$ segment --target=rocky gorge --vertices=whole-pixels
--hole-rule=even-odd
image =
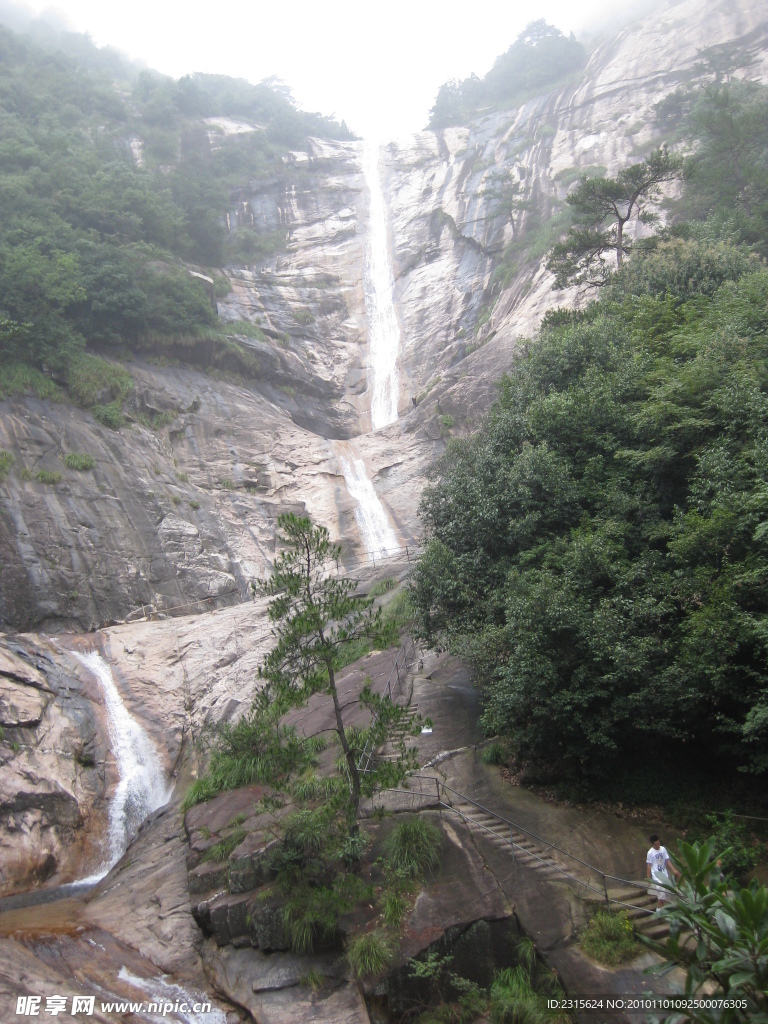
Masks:
[[[238,198],[226,216],[231,231],[244,218],[288,231],[286,250],[255,264],[223,267],[231,289],[216,306],[220,321],[257,325],[261,336],[233,336],[258,369],[249,378],[225,363],[213,372],[189,361],[134,357],[127,365],[134,383],[122,429],[112,430],[69,402],[17,396],[0,402],[0,448],[13,454],[15,468],[0,481],[0,628],[0,758],[0,890],[1,998],[31,991],[103,992],[126,999],[173,986],[214,995],[220,1021],[366,1020],[403,1008],[406,960],[449,936],[456,958],[474,944],[500,965],[522,933],[536,934],[541,898],[558,903],[541,942],[565,980],[586,967],[566,961],[579,907],[560,893],[535,899],[535,883],[519,882],[519,899],[479,847],[435,805],[420,806],[440,827],[445,861],[413,906],[390,987],[360,986],[330,950],[303,959],[289,952],[269,900],[259,901],[258,861],[270,833],[254,807],[265,794],[242,789],[180,814],[180,799],[204,765],[206,736],[217,723],[235,721],[250,704],[271,638],[263,600],[252,601],[250,581],[267,576],[274,560],[277,516],[288,510],[310,515],[342,543],[342,564],[366,593],[377,579],[404,578],[420,535],[417,507],[427,473],[451,435],[466,432],[486,414],[498,380],[551,305],[579,305],[586,297],[575,289],[558,294],[535,246],[506,266],[502,255],[536,208],[545,219],[557,215],[573,177],[597,165],[613,171],[655,145],[654,104],[697,74],[702,51],[730,44],[753,52],[759,75],[768,80],[768,25],[762,3],[664,2],[626,28],[591,41],[589,61],[580,79],[513,109],[480,114],[472,124],[422,133],[384,145],[372,165],[380,177],[397,337],[396,385],[387,385],[396,414],[372,419],[373,373],[366,280],[370,258],[371,165],[361,143],[315,140],[290,156],[284,185]],[[170,798],[148,809],[113,864],[106,848],[111,808],[121,777],[105,691],[82,655],[95,651],[110,670],[126,712],[152,742]],[[456,717],[477,715],[471,683],[442,661],[430,684],[457,701]],[[237,814],[244,814],[250,847],[233,851],[225,866],[203,857]],[[97,886],[61,902],[16,906],[19,892],[41,896],[109,867]],[[450,740],[445,733],[419,743],[421,763],[459,747],[474,750],[478,734]],[[351,688],[367,674],[383,687],[394,655],[383,652],[348,670]],[[525,206],[512,214],[494,198],[494,174],[520,183]],[[83,473],[61,463],[66,452],[89,452],[94,466]],[[387,824],[372,820],[371,877]],[[62,474],[54,485],[35,479],[41,469]],[[409,665],[411,686],[430,674]],[[314,971],[326,979],[317,990],[305,980]],[[316,729],[322,708],[303,725]]]

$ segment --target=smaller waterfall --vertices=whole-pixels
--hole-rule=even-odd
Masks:
[[[369,325],[368,337],[369,343],[371,382],[371,416],[373,429],[377,429],[398,420],[399,384],[397,366],[400,343],[400,332],[393,300],[394,279],[389,248],[387,210],[379,169],[379,150],[376,144],[365,142],[363,150],[363,171],[370,195],[369,228],[363,275],[366,313]]]
[[[363,460],[356,456],[347,448],[347,455],[341,453],[341,446],[337,444],[341,467],[349,494],[356,502],[355,515],[362,538],[369,556],[373,558],[380,558],[399,550],[401,546],[385,510],[368,476]]]
[[[153,1020],[174,1020],[187,1024],[226,1024],[226,1014],[220,1009],[213,1007],[207,1012],[194,1012],[191,1007],[195,1004],[210,1003],[210,999],[199,992],[187,990],[181,986],[168,980],[168,975],[151,979],[143,978],[133,974],[123,965],[118,974],[118,978],[146,994],[151,1002],[159,1004],[163,1007],[162,1016],[152,1017]],[[166,1012],[173,1015],[166,1019]]]
[[[83,654],[72,652],[74,657],[84,665],[98,680],[105,699],[110,740],[119,776],[119,782],[109,807],[109,856],[102,865],[99,873],[80,882],[94,882],[100,879],[122,856],[141,824],[150,813],[165,805],[170,798],[171,788],[162,769],[158,753],[146,732],[128,712],[115,684],[110,667],[97,652]]]

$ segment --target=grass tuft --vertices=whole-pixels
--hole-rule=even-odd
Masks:
[[[85,471],[92,470],[95,465],[95,461],[91,455],[84,453],[77,453],[71,452],[64,455],[63,459],[64,463],[68,468],[79,471]]]
[[[440,861],[441,834],[438,828],[432,824],[417,818],[399,823],[385,840],[384,853],[388,868],[402,877],[415,878],[435,869]]]
[[[506,753],[503,744],[498,742],[494,742],[484,749],[481,756],[484,764],[494,766],[498,766],[504,764],[506,760]]]
[[[204,862],[213,860],[219,862],[227,860],[231,854],[243,841],[247,835],[247,831],[238,825],[231,834],[207,850],[203,857]]]
[[[381,931],[373,931],[356,937],[349,943],[346,954],[347,960],[355,976],[359,978],[378,978],[386,974],[395,961],[395,949],[391,938]]]
[[[639,951],[639,945],[632,925],[624,913],[613,914],[600,909],[590,921],[581,936],[580,941],[582,947],[589,957],[606,966],[616,966],[632,959]]]

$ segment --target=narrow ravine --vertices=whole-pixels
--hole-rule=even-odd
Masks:
[[[95,883],[107,874],[122,856],[147,816],[167,803],[171,796],[172,788],[162,768],[158,753],[148,734],[129,713],[115,684],[110,667],[97,651],[86,654],[72,652],[74,657],[95,676],[104,695],[110,741],[119,776],[119,781],[109,807],[108,850],[97,872],[81,880],[79,884]]]

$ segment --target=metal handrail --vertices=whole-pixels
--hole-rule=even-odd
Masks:
[[[625,879],[608,873],[570,853],[448,785],[437,776],[414,772],[409,774],[408,778],[435,782],[438,806],[455,813],[465,821],[508,842],[514,852],[516,848],[540,863],[549,867],[580,887],[601,895],[607,904],[612,904],[650,915],[654,911],[609,896],[607,884],[608,879],[631,888],[646,889],[648,883]],[[569,872],[553,860],[547,860],[512,840],[512,830],[527,836],[560,855],[580,865],[599,877],[603,888],[597,888],[588,881]],[[441,796],[441,789],[456,796],[508,826],[510,831],[509,837],[504,836],[490,827],[466,814],[450,803],[444,801]],[[392,680],[396,670],[399,678],[398,662],[403,654],[403,665],[406,665],[408,646],[415,645],[410,630],[395,659],[382,695],[391,699]],[[358,762],[358,771],[368,774],[374,751],[372,740],[369,736]]]
[[[514,849],[518,849],[535,860],[554,870],[577,885],[602,896],[606,903],[615,904],[644,914],[653,915],[652,910],[609,896],[607,885],[608,879],[632,888],[646,889],[648,883],[625,879],[608,873],[557,846],[457,790],[447,785],[439,777],[414,773],[408,777],[436,783],[436,798],[439,806],[455,813],[465,821],[504,840]],[[572,874],[553,860],[547,860],[516,842],[512,839],[512,830],[525,834],[548,848],[588,869],[599,877],[602,883],[602,888],[598,888],[585,879]],[[467,814],[452,804],[443,800],[441,796],[441,790],[451,793],[509,826],[511,835],[505,836]],[[413,795],[425,796],[423,793]]]
[[[392,681],[396,671],[399,679],[399,668],[398,663],[402,653],[403,659],[403,668],[407,664],[408,648],[412,645],[415,651],[415,644],[412,637],[409,632],[400,648],[394,662],[386,685],[382,693],[382,697],[391,699],[392,687]],[[369,771],[370,765],[374,752],[373,739],[369,737],[361,753],[358,763],[358,771],[365,773]],[[374,714],[374,723],[377,717]],[[365,761],[365,767],[362,766]]]

